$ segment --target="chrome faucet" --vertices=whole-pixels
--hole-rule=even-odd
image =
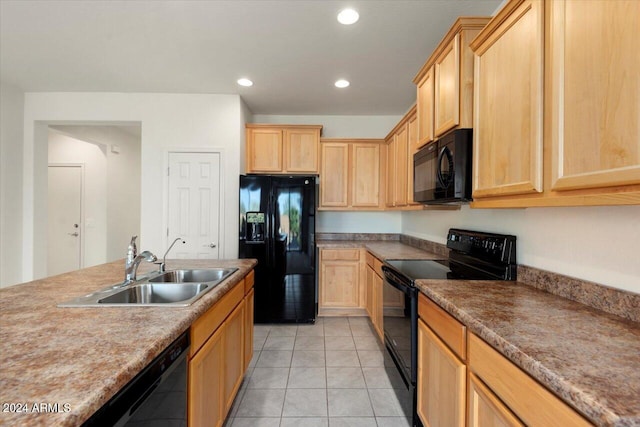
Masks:
[[[174,245],[180,240],[183,244],[187,242],[178,236],[171,244],[165,253],[163,257],[163,261],[159,264],[159,270],[160,272],[164,272],[166,267],[166,257]]]
[[[143,260],[149,262],[154,262],[158,259],[154,254],[148,251],[143,251],[139,256],[137,253],[137,249],[135,241],[137,238],[137,236],[132,236],[131,241],[128,247],[125,265],[125,279],[123,284],[127,284],[132,282],[136,280],[137,270],[139,265]]]

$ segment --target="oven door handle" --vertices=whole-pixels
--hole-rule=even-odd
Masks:
[[[414,289],[409,280],[399,275],[394,271],[383,264],[382,268],[385,278],[385,282],[397,289],[405,294],[411,294],[413,289]]]

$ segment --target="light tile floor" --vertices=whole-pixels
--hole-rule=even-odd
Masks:
[[[339,318],[319,318],[315,325],[255,325],[254,338],[254,355],[226,423],[225,427],[362,427],[377,426],[392,427],[409,426],[393,388],[405,389],[399,374],[388,374],[384,367],[389,360],[385,350],[375,335],[368,319],[364,317]]]

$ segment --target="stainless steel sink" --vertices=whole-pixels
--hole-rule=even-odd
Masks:
[[[149,283],[202,283],[222,280],[238,269],[226,268],[213,268],[211,269],[205,269],[175,270],[167,271],[156,276],[149,278]]]
[[[57,305],[61,307],[132,306],[188,306],[225,280],[238,269],[234,268],[212,268],[210,269],[184,269],[153,273],[132,283],[112,285],[87,295]]]
[[[116,293],[104,298],[97,300],[101,304],[152,304],[183,303],[203,293],[209,288],[209,284],[197,283],[147,283],[145,284],[139,284],[128,287]]]

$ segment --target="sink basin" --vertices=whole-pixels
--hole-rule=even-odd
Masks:
[[[237,270],[233,268],[212,268],[210,269],[203,269],[175,270],[167,271],[157,276],[152,277],[147,280],[151,283],[194,283],[213,282],[222,280]]]
[[[229,276],[239,269],[236,268],[212,268],[208,269],[187,269],[171,270],[160,273],[153,273],[135,282],[127,284],[122,283],[110,286],[81,297],[59,304],[59,307],[139,306],[188,306],[225,280]]]
[[[147,283],[133,285],[107,297],[97,300],[101,304],[161,304],[185,302],[206,291],[211,286],[203,283]]]

